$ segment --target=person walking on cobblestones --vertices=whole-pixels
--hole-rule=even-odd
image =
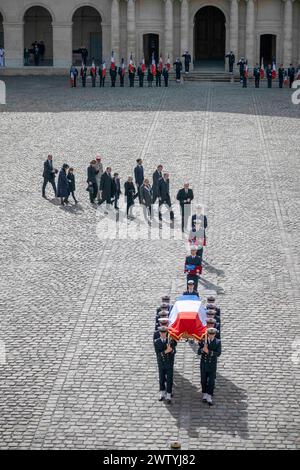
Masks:
[[[136,192],[132,177],[130,175],[124,185],[124,191],[126,203],[127,204],[126,211],[127,216],[128,220],[133,218],[132,214],[132,210],[134,205],[134,201],[135,199],[138,195]]]
[[[207,333],[205,337],[199,344],[198,354],[201,356],[200,367],[201,382],[203,397],[202,401],[207,402],[209,406],[213,405],[212,399],[214,392],[215,383],[217,367],[217,359],[221,354],[221,340],[217,339],[216,336],[217,330],[214,328],[208,328]]]
[[[162,401],[166,399],[168,404],[171,404],[172,393],[173,383],[173,379],[174,361],[176,349],[176,342],[169,337],[167,327],[160,326],[158,329],[160,333],[160,337],[154,341],[154,346],[157,358],[158,367],[159,373],[159,378],[160,396],[159,401]]]
[[[193,230],[196,226],[196,222],[200,223],[200,226],[203,227],[203,232],[204,236],[203,241],[203,246],[206,246],[206,229],[208,228],[208,224],[207,217],[204,213],[204,209],[199,203],[196,208],[196,213],[192,215],[192,228]]]
[[[202,265],[200,257],[196,255],[197,250],[197,246],[192,246],[190,249],[191,253],[190,255],[186,257],[184,271],[187,275],[187,286],[189,280],[193,280],[194,282],[194,287],[197,292],[198,288],[198,280],[200,275],[202,271]]]
[[[260,67],[258,63],[256,63],[256,65],[254,69],[253,70],[253,74],[255,81],[255,88],[259,88],[260,84],[260,74],[261,72]]]
[[[152,196],[153,198],[152,189],[149,180],[150,179],[145,178],[143,183],[140,188],[140,193],[141,201],[143,206],[144,216],[146,220],[151,219],[152,215]]]
[[[135,168],[134,169],[135,182],[137,186],[137,190],[140,204],[141,204],[141,201],[140,188],[144,181],[144,169],[142,163],[144,162],[140,158],[136,160],[137,164]]]
[[[121,189],[120,178],[118,173],[114,173],[113,178],[113,185],[112,194],[114,198],[114,208],[117,210],[119,210],[118,203],[121,193]]]
[[[87,189],[89,193],[90,201],[93,204],[97,195],[98,189],[96,178],[97,173],[96,166],[96,161],[92,160],[90,163],[89,167],[87,169],[87,179],[88,187]]]
[[[100,194],[101,200],[97,203],[100,205],[105,202],[106,204],[106,209],[105,214],[109,213],[107,212],[111,204],[113,195],[113,180],[111,174],[111,167],[107,167],[106,170],[101,177],[100,186]]]
[[[85,64],[84,66],[83,62],[80,70],[80,74],[82,82],[82,87],[86,87],[87,68]]]
[[[55,198],[57,192],[55,182],[55,176],[58,172],[53,166],[53,159],[52,155],[48,155],[47,159],[44,163],[44,167],[43,176],[44,180],[42,190],[42,195],[45,199],[46,197],[45,192],[47,184],[50,183],[52,186],[54,192]]]
[[[187,228],[189,218],[191,214],[191,202],[194,198],[193,190],[189,188],[189,183],[184,183],[184,187],[178,191],[177,198],[179,202],[181,211],[182,222],[181,227],[183,233]]]
[[[159,181],[158,187],[159,207],[159,220],[162,220],[161,207],[161,206],[165,204],[168,208],[170,212],[170,220],[173,221],[174,219],[174,214],[172,210],[172,206],[171,202],[170,193],[169,173],[165,172],[163,176]]]
[[[69,165],[65,163],[62,167],[59,173],[58,180],[57,191],[57,195],[61,200],[61,205],[63,205],[68,204],[69,190],[69,182],[67,176],[67,170],[69,167]]]
[[[75,190],[76,188],[75,183],[75,179],[74,170],[71,166],[68,171],[67,177],[69,185],[69,194],[71,194],[76,205],[78,202],[75,196]]]
[[[153,204],[155,204],[156,200],[158,197],[158,191],[159,181],[161,177],[162,179],[162,173],[163,167],[162,165],[158,165],[157,168],[153,174],[152,179],[153,177],[153,183],[152,187],[153,193]]]
[[[97,197],[99,203],[100,197],[100,185],[101,177],[103,173],[103,165],[101,161],[101,158],[98,154],[96,157],[96,162],[95,166],[96,172],[96,180],[98,192],[97,190]]]

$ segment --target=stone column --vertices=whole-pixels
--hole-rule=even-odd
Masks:
[[[165,0],[165,47],[164,60],[166,61],[169,54],[171,65],[173,62],[173,0]]]
[[[4,35],[5,59],[5,63],[6,67],[21,67],[24,65],[23,54],[24,53],[23,38],[24,22],[3,22]]]
[[[188,0],[181,0],[181,43],[180,41],[181,46],[180,55],[181,55],[187,50],[189,50],[189,5]]]
[[[116,64],[118,64],[120,60],[120,19],[119,4],[119,0],[112,0],[111,11],[111,48],[113,52],[114,50],[114,55]]]
[[[65,68],[71,66],[72,62],[72,23],[66,23],[52,22],[53,34],[53,66],[57,68],[61,67]]]
[[[230,39],[229,41],[230,45],[230,49],[235,55],[237,60],[238,58],[238,52],[239,54],[238,47],[238,0],[231,0],[230,3]]]
[[[293,22],[293,9],[292,0],[284,0],[284,27],[283,38],[284,36],[283,43],[283,59],[284,67],[288,67],[292,61],[292,44]]]
[[[248,61],[248,65],[249,67],[253,67],[254,61],[254,54],[255,32],[255,15],[254,0],[246,0],[247,5],[246,18],[246,36],[245,53],[245,57]]]
[[[136,59],[136,33],[135,28],[136,30],[135,8],[135,0],[127,0],[127,62],[129,62],[130,54],[132,53],[134,57],[135,61]]]

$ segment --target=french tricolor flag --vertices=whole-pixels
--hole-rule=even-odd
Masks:
[[[168,330],[170,335],[178,342],[182,337],[187,338],[194,338],[198,340],[202,339],[206,332],[206,310],[201,301],[201,298],[191,295],[183,295],[178,297],[169,315],[169,326]]]
[[[166,66],[168,73],[170,70],[171,66],[170,62],[170,58],[168,54],[168,56]]]
[[[152,75],[155,76],[156,76],[156,65],[155,61],[154,54],[152,54],[151,72]]]
[[[276,79],[277,73],[276,69],[276,65],[274,61],[273,63],[272,70],[272,79]]]
[[[265,75],[264,64],[263,57],[262,59],[260,71],[260,78],[263,79],[264,79]]]
[[[106,64],[107,63],[103,62],[102,67],[102,77],[105,77],[106,75]]]
[[[115,70],[115,64],[114,51],[112,51],[111,60],[111,69],[114,70]]]

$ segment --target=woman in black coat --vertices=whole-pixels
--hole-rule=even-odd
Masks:
[[[75,179],[74,170],[73,168],[69,168],[67,177],[69,185],[69,194],[72,194],[73,199],[76,205],[79,202],[77,201],[74,192],[75,194]]]
[[[89,191],[90,201],[92,203],[94,203],[96,197],[98,192],[98,188],[96,178],[96,176],[99,171],[97,171],[95,167],[96,163],[96,160],[91,160],[90,165],[87,169],[87,180],[88,186],[87,191]]]
[[[59,173],[57,189],[57,197],[61,197],[61,205],[64,205],[68,203],[69,191],[69,183],[67,178],[67,174],[66,172],[69,167],[69,165],[67,164],[63,164],[63,166]]]
[[[136,192],[132,177],[128,177],[128,179],[125,183],[124,185],[125,191],[125,198],[127,202],[127,218],[132,218],[132,209],[134,204],[134,200],[138,195]],[[130,210],[130,214],[129,216],[129,212]]]

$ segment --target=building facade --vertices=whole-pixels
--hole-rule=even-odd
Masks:
[[[94,57],[98,63],[102,60],[109,61],[113,49],[117,63],[123,57],[127,64],[131,53],[136,63],[144,57],[147,63],[150,59],[153,52],[156,57],[161,53],[164,59],[170,57],[171,62],[188,50],[192,58],[192,64],[195,68],[216,63],[224,64],[224,54],[232,49],[237,58],[243,56],[247,58],[250,67],[263,58],[265,64],[275,59],[277,64],[282,63],[286,66],[293,62],[295,66],[300,64],[300,0],[105,0],[45,0],[39,3],[32,0],[0,0],[0,43],[5,49],[6,67],[24,67],[24,47],[30,48],[33,41],[43,41],[45,45],[45,53],[44,64],[59,68],[70,66],[72,62],[79,63],[80,57],[76,50],[83,46],[87,47],[90,58]]]

